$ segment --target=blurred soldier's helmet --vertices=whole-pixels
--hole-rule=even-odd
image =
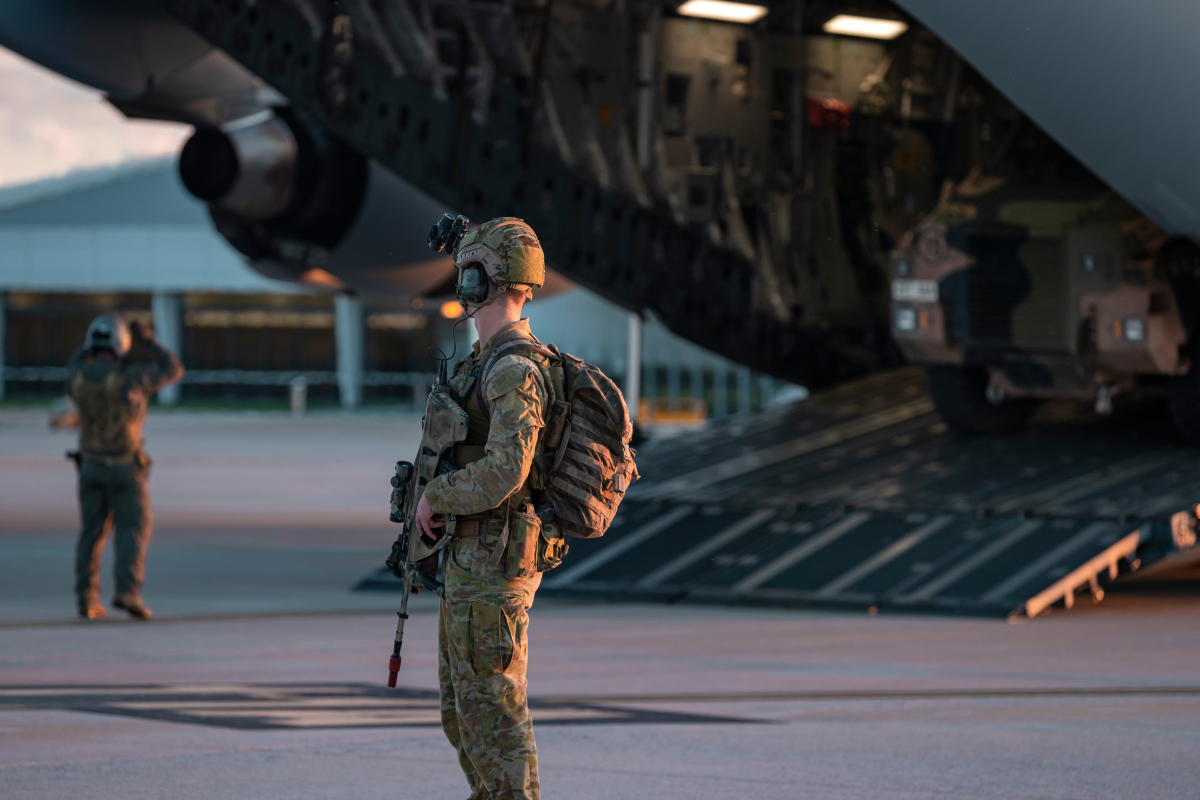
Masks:
[[[85,339],[85,347],[91,351],[102,348],[110,349],[119,357],[124,357],[130,350],[132,338],[129,327],[120,316],[113,314],[101,314],[89,325]]]
[[[544,255],[538,239],[532,228],[518,218],[503,217],[488,221],[463,236],[455,254],[455,266],[458,272],[456,288],[457,298],[465,304],[479,306],[490,303],[494,298],[488,296],[488,278],[501,291],[516,286],[525,286],[528,298],[532,299],[532,289],[543,286],[545,275]]]

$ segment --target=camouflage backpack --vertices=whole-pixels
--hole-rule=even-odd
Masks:
[[[549,367],[538,365],[552,396],[534,466],[538,474],[535,484],[535,505],[553,507],[553,520],[564,533],[580,538],[595,538],[605,534],[629,485],[639,477],[629,444],[633,426],[621,390],[598,367],[520,334],[502,337],[492,349],[479,372],[483,376],[494,361],[508,354],[537,353],[549,359]],[[477,386],[481,408],[487,408],[480,380]]]

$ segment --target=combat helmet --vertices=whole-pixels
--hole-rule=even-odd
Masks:
[[[501,290],[517,285],[526,286],[528,297],[532,299],[532,289],[542,287],[545,277],[545,259],[539,240],[530,226],[520,219],[513,217],[501,217],[489,221],[466,233],[459,242],[455,254],[455,266],[458,271],[458,293],[460,301],[477,306],[486,304],[492,300],[487,294],[485,275]]]
[[[119,357],[123,357],[128,354],[132,341],[131,332],[126,322],[118,315],[105,313],[99,316],[92,321],[87,330],[85,338],[85,348],[91,351],[102,348],[110,349]]]

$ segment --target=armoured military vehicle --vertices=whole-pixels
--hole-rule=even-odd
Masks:
[[[1099,414],[1111,413],[1117,394],[1164,387],[1179,432],[1200,442],[1200,396],[1193,366],[1197,295],[1195,247],[1172,237],[1092,176],[1050,140],[1017,117],[1005,143],[1015,152],[990,173],[977,169],[957,184],[947,183],[935,212],[900,240],[890,259],[893,337],[910,362],[925,365],[931,396],[944,419],[959,430],[992,433],[1022,426],[1034,411],[1039,399],[1092,399]]]

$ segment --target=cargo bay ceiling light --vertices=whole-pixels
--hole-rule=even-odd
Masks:
[[[680,15],[746,24],[757,21],[767,14],[769,9],[765,6],[722,0],[688,0],[676,9]]]
[[[906,23],[896,20],[839,14],[824,24],[823,29],[826,33],[886,40],[894,39],[906,31],[908,27]]]

